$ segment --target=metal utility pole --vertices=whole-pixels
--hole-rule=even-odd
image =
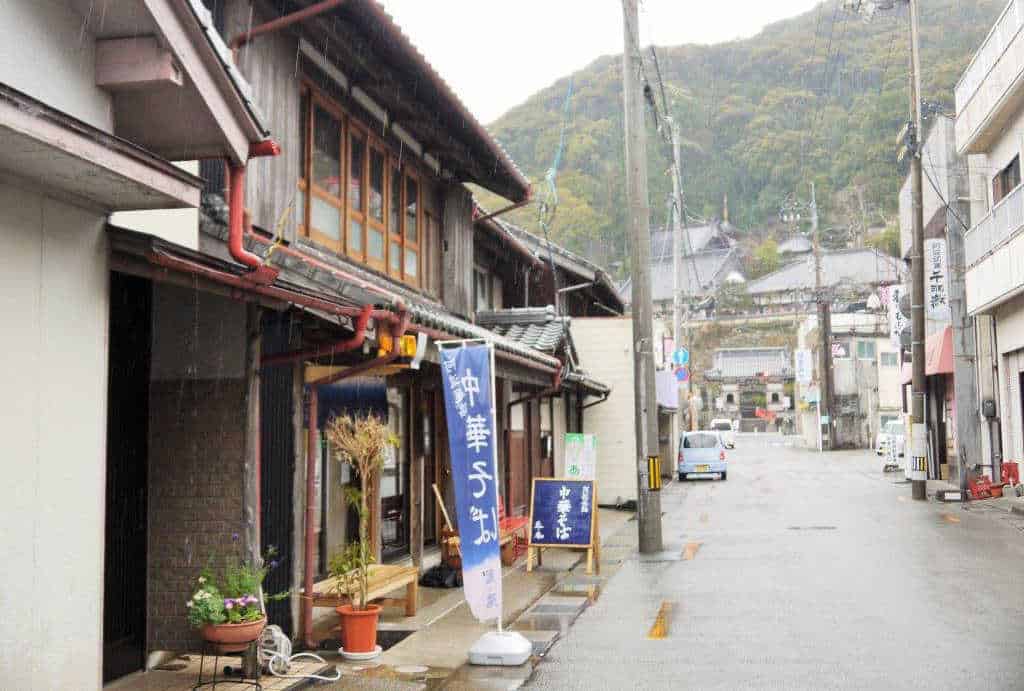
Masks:
[[[811,198],[810,204],[815,272],[815,298],[817,309],[819,344],[819,436],[820,438],[821,416],[827,419],[828,431],[827,435],[829,449],[833,448],[835,423],[833,415],[833,375],[831,351],[831,309],[830,296],[825,294],[822,287],[822,270],[819,219],[816,202],[815,185],[810,182]],[[819,450],[823,445],[819,440]]]
[[[927,458],[927,440],[925,428],[925,410],[926,388],[925,362],[924,229],[922,191],[921,141],[923,134],[920,101],[920,69],[917,0],[909,0],[912,69],[910,83],[912,124],[912,155],[911,160],[913,211],[913,228],[911,256],[912,377],[912,427],[909,468],[913,499],[926,500]]]
[[[623,74],[625,147],[629,242],[632,268],[632,309],[634,372],[637,491],[637,516],[640,553],[650,553],[662,550],[660,493],[651,489],[650,472],[659,472],[659,463],[650,464],[647,459],[658,455],[658,427],[652,331],[653,308],[651,300],[649,210],[642,76],[643,63],[639,48],[638,23],[638,0],[622,0],[624,24]]]

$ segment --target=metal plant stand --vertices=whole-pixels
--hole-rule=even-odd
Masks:
[[[256,668],[256,678],[252,679],[239,676],[235,678],[230,676],[218,678],[219,658],[224,655],[233,657],[238,653],[224,653],[219,644],[204,641],[201,653],[200,665],[196,684],[192,687],[194,691],[201,688],[208,688],[215,689],[219,686],[224,685],[241,686],[258,691],[262,691],[263,688],[259,680],[259,667]],[[205,660],[210,656],[214,657],[214,661],[212,678],[204,680],[204,674]],[[242,653],[243,657],[247,654],[255,654],[256,641],[249,645],[249,651]],[[242,675],[243,664],[236,673]]]

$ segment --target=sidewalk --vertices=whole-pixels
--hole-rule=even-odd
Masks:
[[[512,689],[517,688],[530,676],[538,659],[588,604],[587,596],[593,594],[607,575],[591,579],[582,576],[585,566],[585,552],[551,549],[544,552],[543,565],[527,574],[523,558],[514,566],[503,569],[503,620],[507,628],[518,630],[534,643],[535,656],[522,667],[476,667],[468,664],[468,650],[481,635],[494,628],[494,624],[482,625],[471,614],[459,588],[421,609],[417,616],[406,621],[390,619],[380,632],[397,631],[401,627],[412,627],[416,630],[372,662],[347,663],[335,653],[320,651],[323,657],[342,671],[342,679],[334,684],[317,684],[316,688],[333,689]],[[612,566],[623,557],[614,543],[615,535],[633,518],[631,514],[601,508],[600,519],[603,539],[602,568],[610,558]]]

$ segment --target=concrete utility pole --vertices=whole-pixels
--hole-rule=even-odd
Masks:
[[[810,205],[815,269],[815,298],[817,309],[819,344],[819,409],[824,411],[822,416],[828,419],[828,448],[834,448],[834,436],[835,422],[833,414],[833,375],[831,351],[831,308],[830,295],[826,295],[822,287],[822,270],[819,219],[816,202],[815,185],[810,182],[811,198]],[[819,428],[821,422],[819,417]]]
[[[673,157],[672,179],[673,187],[673,322],[673,337],[677,350],[683,343],[684,337],[682,319],[682,298],[680,280],[682,269],[683,253],[691,254],[688,240],[685,235],[684,202],[681,180],[681,159],[679,129],[674,119],[667,117],[671,137]],[[690,421],[689,429],[695,429],[691,399],[691,383],[688,379],[684,384],[685,403]],[[689,348],[689,333],[687,328],[685,339]]]
[[[909,0],[912,70],[910,83],[912,124],[912,156],[911,160],[913,211],[913,229],[911,255],[911,272],[912,284],[911,301],[912,333],[912,427],[909,468],[913,499],[926,501],[927,459],[927,438],[925,428],[925,409],[926,387],[925,362],[924,229],[922,191],[921,141],[923,134],[920,101],[920,69],[917,0]]]
[[[644,112],[641,76],[643,65],[639,47],[638,24],[638,0],[622,0],[624,23],[623,73],[626,174],[630,253],[632,266],[632,316],[634,347],[636,462],[638,490],[637,513],[640,553],[649,553],[662,551],[662,540],[660,494],[650,489],[648,456],[657,456],[659,450],[655,377],[652,336],[652,304],[651,299],[649,210]]]
[[[911,152],[911,188],[913,200],[911,262],[912,393],[911,438],[908,452],[907,477],[912,483],[912,497],[917,500],[926,500],[927,460],[927,436],[925,422],[926,377],[925,373],[924,232],[922,193],[921,143],[923,136],[921,109],[918,0],[899,0],[909,5],[910,37],[910,102],[911,124],[909,130],[909,148]],[[896,5],[895,0],[880,0],[876,2],[861,0],[843,0],[843,5],[848,9],[861,13],[870,19],[877,9],[890,9]]]
[[[954,372],[954,394],[958,413],[955,421],[958,447],[961,452],[960,456],[970,462],[981,457],[981,427],[978,416],[979,406],[977,380],[978,376],[974,318],[967,312],[965,290],[965,274],[966,268],[964,238],[965,229],[960,223],[969,224],[970,204],[962,200],[969,198],[969,185],[967,181],[966,158],[964,156],[950,187],[950,199],[946,214],[950,306],[953,336]],[[965,468],[958,463],[958,483],[962,490],[966,490]],[[950,154],[948,161],[956,160],[955,144],[949,142]],[[1000,469],[993,467],[994,478],[999,476]]]

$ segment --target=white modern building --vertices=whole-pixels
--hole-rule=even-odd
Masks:
[[[982,435],[983,457],[992,458],[993,472],[997,472],[1000,459],[1020,459],[1024,454],[1021,393],[1024,376],[1024,192],[1021,186],[1021,160],[1024,131],[1024,2],[1019,0],[1010,1],[973,57],[955,89],[957,115],[955,125],[957,152],[969,159],[971,228],[965,237],[967,309],[976,317],[977,328],[979,396],[985,430]]]

